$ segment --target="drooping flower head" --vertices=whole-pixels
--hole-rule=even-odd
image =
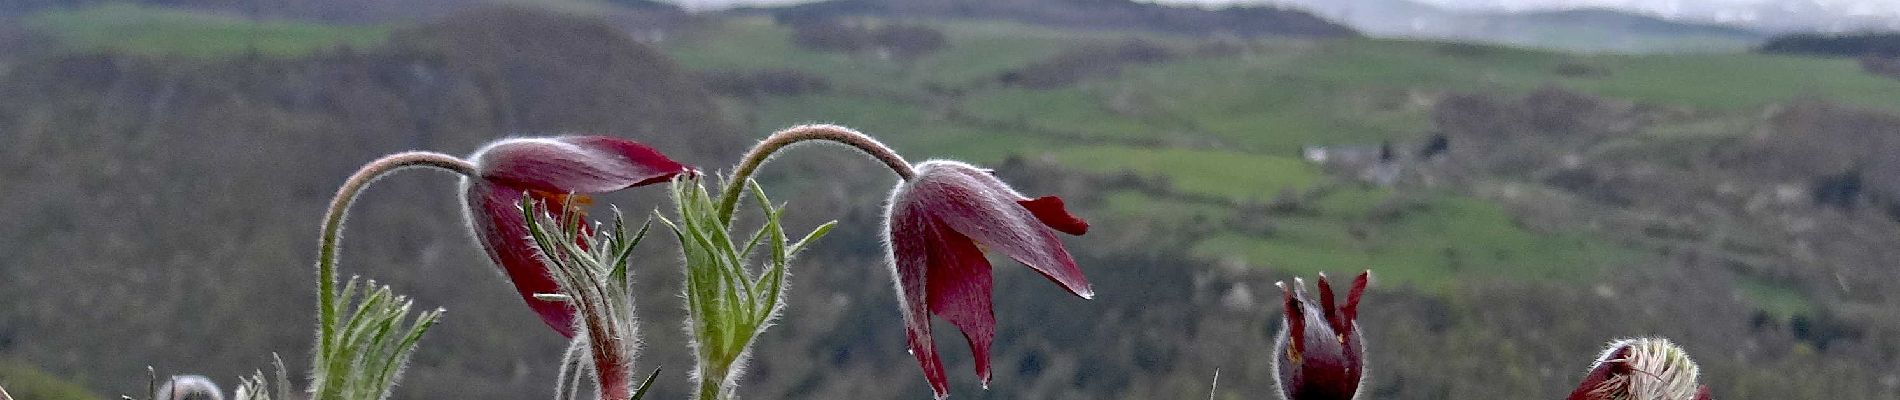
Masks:
[[[917,164],[914,178],[898,184],[888,201],[886,213],[887,247],[906,325],[908,344],[938,398],[948,397],[947,380],[932,339],[929,314],[940,316],[962,331],[973,352],[976,372],[986,385],[990,377],[988,358],[995,325],[991,300],[992,278],[982,248],[999,252],[1034,269],[1078,297],[1092,298],[1092,289],[1054,231],[1081,236],[1089,229],[1086,222],[1068,213],[1060,199],[1053,196],[1031,199],[1023,196],[984,170],[961,162],[934,160]]]
[[[1307,298],[1304,282],[1296,278],[1294,288],[1288,288],[1283,282],[1278,284],[1283,292],[1285,313],[1281,331],[1276,341],[1275,370],[1281,398],[1291,400],[1346,400],[1355,398],[1363,386],[1365,372],[1363,336],[1357,329],[1356,316],[1357,305],[1367,285],[1369,276],[1368,270],[1354,280],[1344,305],[1336,305],[1333,288],[1323,274],[1318,278],[1319,303],[1315,304]]]
[[[1684,350],[1665,339],[1657,338],[1615,340],[1594,363],[1581,384],[1569,395],[1568,400],[1710,400],[1709,388],[1698,384],[1699,367],[1692,361]]]
[[[513,138],[490,143],[469,157],[479,177],[464,180],[466,215],[471,227],[491,258],[512,282],[522,298],[548,325],[570,339],[574,336],[573,313],[566,304],[535,298],[536,293],[559,293],[559,286],[549,274],[549,266],[541,259],[518,208],[524,196],[540,201],[554,220],[562,220],[568,213],[583,212],[577,207],[562,206],[588,204],[585,194],[595,194],[666,181],[679,174],[692,172],[689,168],[642,144],[626,139],[602,136],[565,136],[546,138]]]

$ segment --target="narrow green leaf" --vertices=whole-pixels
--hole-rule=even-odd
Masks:
[[[642,225],[638,231],[630,240],[626,241],[618,254],[613,257],[612,271],[610,275],[614,281],[619,282],[624,286],[630,284],[628,277],[628,271],[629,259],[632,253],[633,248],[639,244],[647,234],[652,224],[652,219],[648,218]],[[615,223],[617,227],[621,224],[620,218],[617,214]]]
[[[837,225],[837,221],[834,220],[821,225],[810,232],[798,241],[791,245],[791,249],[788,252],[795,255],[805,249],[806,245],[824,236],[828,233]]]
[[[653,383],[662,370],[660,369],[655,369],[649,376],[645,378],[628,400],[640,400],[645,396]]]

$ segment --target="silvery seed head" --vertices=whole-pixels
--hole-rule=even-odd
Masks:
[[[194,375],[173,376],[153,394],[154,400],[225,400],[221,390],[213,381],[203,376]]]
[[[1663,338],[1638,338],[1613,341],[1594,363],[1582,383],[1569,395],[1568,400],[1710,400],[1708,389],[1698,383],[1699,368],[1683,349]]]

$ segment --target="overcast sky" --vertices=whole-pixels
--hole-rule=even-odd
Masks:
[[[1584,7],[1601,7],[1664,12],[1689,8],[1700,8],[1705,9],[1768,4],[1815,3],[1838,6],[1856,6],[1874,8],[1900,8],[1900,0],[1410,0],[1416,2],[1460,9],[1508,10],[1580,8]],[[1212,4],[1217,5],[1247,3],[1290,2],[1286,0],[1137,0],[1164,3]]]
[[[1742,5],[1757,4],[1776,0],[1693,0],[1689,1],[1677,0],[1412,0],[1417,2],[1445,6],[1449,8],[1500,9],[1568,8],[1586,7],[1642,8],[1646,6],[1658,8],[1679,7],[1684,3],[1699,3],[1707,5]],[[1190,1],[1219,2],[1221,0],[1192,0]]]

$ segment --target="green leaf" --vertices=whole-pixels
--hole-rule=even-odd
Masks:
[[[655,369],[649,376],[645,378],[636,391],[628,400],[640,400],[645,396],[651,387],[652,384],[660,373],[662,369]]]
[[[837,225],[837,221],[833,220],[821,225],[810,232],[804,237],[797,242],[791,245],[791,249],[788,253],[795,254],[799,253],[804,249],[806,245],[824,236],[828,233]]]

